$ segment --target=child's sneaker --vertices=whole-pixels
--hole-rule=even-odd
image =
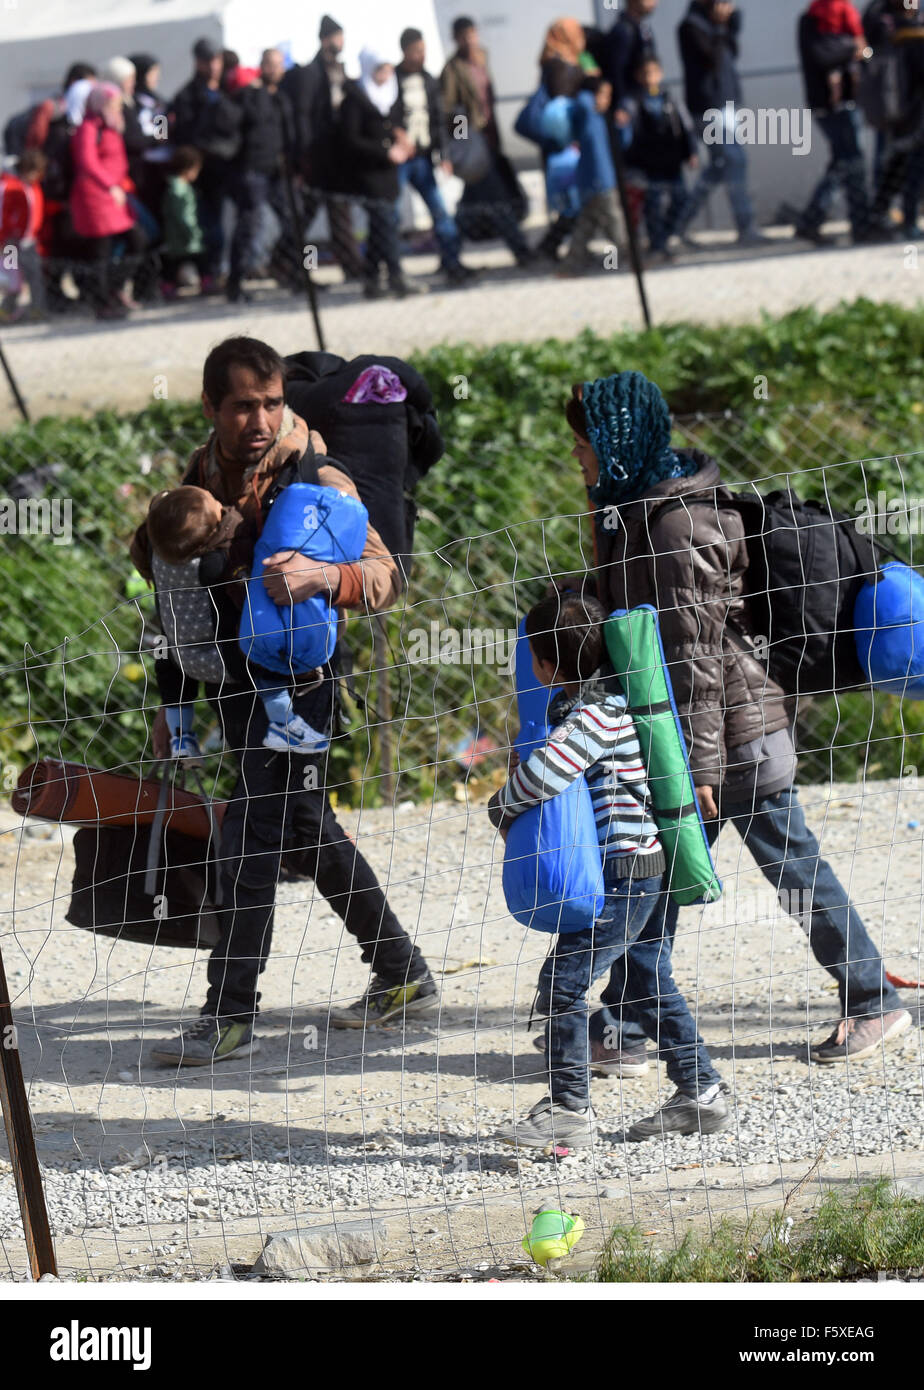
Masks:
[[[635,1142],[655,1137],[664,1138],[672,1134],[686,1135],[697,1134],[706,1135],[722,1131],[731,1123],[728,1107],[718,1082],[699,1097],[685,1093],[679,1090],[655,1113],[633,1124],[627,1132],[628,1139]]]
[[[192,763],[196,762],[201,763],[203,757],[201,748],[195,734],[190,732],[181,732],[170,737],[170,758],[182,760]]]
[[[578,1147],[592,1143],[596,1133],[596,1115],[591,1105],[579,1111],[569,1109],[547,1096],[536,1104],[524,1119],[500,1127],[496,1132],[496,1137],[505,1143],[524,1148],[534,1148],[550,1151],[557,1145]]]
[[[314,753],[326,750],[330,745],[329,738],[315,729],[297,715],[293,715],[286,724],[270,723],[267,733],[263,740],[263,746],[278,751],[287,751],[305,753]]]

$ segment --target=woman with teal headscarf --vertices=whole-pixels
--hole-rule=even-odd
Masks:
[[[882,960],[850,898],[820,854],[819,844],[806,823],[795,785],[796,760],[790,711],[783,692],[760,660],[747,600],[748,549],[742,517],[712,458],[700,452],[673,449],[670,411],[660,389],[639,372],[625,371],[574,387],[565,413],[574,435],[574,448],[594,510],[595,588],[607,611],[649,603],[657,609],[666,658],[707,833],[713,842],[725,822],[731,820],[776,893],[811,908],[800,911],[815,958],[837,980],[842,1016],[831,1035],[811,1048],[812,1061],[832,1064],[875,1056],[910,1026],[911,1018],[885,977]],[[591,1021],[592,1063],[610,1074],[637,1075],[647,1068],[643,1036],[613,981]],[[655,1133],[682,1124],[689,1098],[674,1100],[650,1119]],[[667,903],[662,948],[667,966],[677,922],[677,905]]]

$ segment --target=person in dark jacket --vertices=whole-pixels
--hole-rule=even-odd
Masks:
[[[718,184],[725,183],[738,232],[739,244],[762,244],[765,239],[756,229],[753,209],[747,185],[747,161],[744,148],[734,137],[734,109],[741,104],[742,92],[736,63],[742,18],[736,6],[723,0],[692,0],[688,13],[678,28],[678,38],[685,79],[686,105],[693,118],[700,121],[702,134],[712,133],[708,144],[709,162],[692,190],[686,218],[686,226],[694,219]]]
[[[711,457],[671,448],[672,417],[659,389],[638,372],[625,372],[574,388],[565,412],[574,436],[574,448],[594,510],[595,588],[607,612],[648,603],[657,608],[666,658],[708,839],[714,844],[724,823],[732,822],[770,883],[802,921],[817,961],[837,980],[842,1018],[830,1036],[810,1050],[814,1061],[833,1063],[881,1055],[883,1045],[907,1030],[912,1020],[886,976],[880,955],[807,825],[795,786],[796,760],[788,701],[761,661],[746,598],[748,551],[743,520]],[[647,1067],[642,1032],[632,1018],[631,1001],[622,1013],[631,1021],[620,1030],[621,989],[612,980],[591,1023],[592,1063],[612,1074],[640,1075]],[[678,909],[671,901],[665,916],[665,936],[670,941],[676,930]]]
[[[489,168],[484,176],[467,183],[456,213],[457,221],[464,234],[478,240],[497,235],[503,239],[521,267],[530,264],[535,256],[519,227],[517,215],[518,189],[514,172],[502,149],[496,118],[494,87],[486,53],[481,44],[477,28],[472,18],[460,16],[453,23],[452,32],[457,48],[443,68],[440,80],[443,102],[453,138],[460,118],[464,121],[464,130],[478,132],[486,148]]]
[[[389,292],[401,298],[419,289],[405,279],[401,266],[397,202],[400,190],[398,169],[413,155],[413,146],[399,123],[399,87],[394,67],[371,49],[365,47],[360,54],[361,76],[359,81],[349,83],[342,107],[341,124],[344,153],[350,161],[357,189],[365,201],[368,221],[364,268],[364,293],[367,298],[377,298],[383,294],[380,272],[386,270]]]
[[[689,196],[684,177],[684,166],[696,167],[698,162],[697,145],[689,115],[681,104],[675,102],[663,85],[663,71],[657,57],[644,55],[636,73],[636,84],[619,109],[626,112],[631,122],[632,138],[626,157],[627,165],[643,174],[645,182],[644,210],[651,252],[656,256],[669,256],[668,242],[685,220]]]
[[[651,19],[657,8],[658,0],[628,0],[611,29],[589,45],[599,64],[604,78],[612,87],[611,110],[620,107],[634,85],[639,65],[646,54],[657,55],[657,47]]]
[[[843,32],[829,32],[832,27],[820,20],[814,4],[799,18],[798,42],[807,102],[815,122],[830,145],[830,161],[808,204],[795,223],[795,234],[821,245],[828,240],[821,231],[839,187],[846,193],[853,240],[858,243],[868,240],[871,229],[865,162],[861,141],[862,125],[855,103],[859,62],[868,54],[859,13],[850,5],[843,13]]]
[[[434,233],[440,246],[442,268],[451,286],[462,286],[473,278],[474,272],[462,264],[460,257],[461,237],[454,218],[449,214],[436,180],[434,170],[437,162],[445,173],[451,173],[452,167],[445,154],[448,139],[439,81],[425,68],[426,50],[422,32],[410,27],[401,34],[402,61],[396,69],[399,91],[396,118],[399,126],[407,132],[414,153],[399,167],[399,183],[402,188],[409,184],[421,196],[432,218]]]
[[[174,1066],[211,1064],[259,1050],[253,1032],[260,997],[258,981],[271,956],[274,902],[282,862],[293,842],[302,868],[357,942],[373,976],[359,1000],[332,1006],[329,1019],[333,1026],[361,1029],[390,1021],[398,1024],[439,1004],[439,992],[421,952],[398,921],[372,869],[336,820],[325,784],[326,758],[292,752],[270,752],[263,746],[268,714],[252,680],[229,679],[209,692],[238,774],[222,824],[220,937],[207,965],[208,989],[200,1017],[176,1040],[158,1045],[153,1057]],[[280,489],[303,480],[359,496],[346,470],[325,454],[324,440],[284,404],[285,364],[271,346],[251,338],[227,338],[209,353],[203,371],[203,409],[212,426],[207,442],[193,452],[183,483],[204,488],[226,506],[236,507],[254,538]],[[280,553],[269,558],[264,584],[279,606],[324,592],[337,608],[370,614],[391,608],[401,588],[397,565],[371,524],[360,562],[316,565],[300,554]],[[295,713],[325,735],[331,730],[338,698],[338,652],[306,682],[291,682]],[[132,560],[146,577],[151,573],[149,536],[144,522],[131,541]],[[156,756],[165,757],[170,744],[164,709],[159,710],[152,730]]]
[[[291,101],[295,119],[296,159],[302,186],[305,226],[309,229],[323,203],[328,215],[333,252],[347,277],[362,278],[363,266],[353,231],[352,208],[349,195],[355,192],[342,156],[340,137],[340,114],[347,87],[347,77],[341,57],[344,41],[343,26],[326,14],[319,25],[320,50],[310,63],[292,68],[284,76],[283,89]]]
[[[176,145],[191,145],[203,153],[203,168],[197,183],[200,222],[205,240],[207,273],[203,283],[203,290],[213,289],[220,273],[224,241],[222,222],[223,203],[229,195],[232,163],[240,146],[241,111],[233,99],[221,90],[222,60],[221,52],[210,40],[202,38],[193,47],[195,67],[194,77],[175,96],[168,112],[172,142]]]
[[[260,78],[239,91],[234,99],[241,112],[241,148],[233,163],[231,190],[237,213],[237,220],[232,240],[227,294],[230,303],[248,299],[242,287],[242,278],[254,268],[257,239],[264,210],[269,207],[278,221],[284,225],[287,219],[284,184],[284,164],[294,151],[294,119],[289,99],[280,87],[285,68],[283,56],[278,49],[266,49],[261,57]]]

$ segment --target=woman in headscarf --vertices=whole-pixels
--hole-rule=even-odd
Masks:
[[[370,48],[364,48],[360,55],[361,78],[348,83],[341,109],[341,135],[344,153],[350,162],[356,190],[364,200],[368,216],[368,227],[364,265],[364,293],[368,299],[382,296],[381,269],[386,269],[389,293],[402,297],[418,290],[404,278],[400,257],[399,226],[397,205],[400,191],[398,168],[414,151],[405,131],[397,125],[395,108],[399,97],[398,83],[393,65]]]
[[[124,123],[123,92],[113,83],[101,83],[93,88],[88,97],[85,116],[72,137],[71,150],[74,175],[70,198],[71,214],[75,233],[84,240],[86,259],[92,264],[88,284],[89,298],[99,318],[121,317],[134,303],[125,291],[127,257],[123,256],[117,275],[113,265],[113,255],[119,243],[128,255],[141,257],[147,242],[128,204],[129,170],[123,135]]]
[[[743,518],[713,459],[700,452],[673,449],[671,414],[658,387],[638,372],[628,371],[574,387],[565,412],[574,436],[574,448],[593,507],[596,590],[607,611],[649,604],[657,609],[669,674],[708,838],[714,843],[724,822],[732,822],[781,901],[811,902],[803,917],[815,957],[838,983],[842,1019],[830,1037],[810,1048],[813,1060],[830,1064],[880,1054],[883,1045],[906,1030],[911,1020],[885,976],[882,960],[856,909],[821,854],[798,800],[791,706],[762,661],[747,598],[748,547]],[[611,1074],[637,1074],[645,1064],[644,1038],[628,1007],[620,1013],[622,985],[613,980],[602,995],[603,1006],[591,1019],[592,1060]],[[644,949],[660,949],[667,972],[679,910],[671,900],[665,912],[663,938]],[[691,1108],[675,1098],[647,1123],[674,1129]]]

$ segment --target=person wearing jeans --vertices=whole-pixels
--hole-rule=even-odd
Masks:
[[[838,981],[842,1016],[830,1036],[810,1049],[817,1062],[857,1061],[876,1054],[910,1027],[911,1017],[884,976],[883,963],[847,893],[820,854],[818,843],[806,824],[794,787],[796,764],[790,703],[763,663],[746,600],[749,558],[744,520],[714,461],[700,452],[673,451],[671,414],[658,388],[639,373],[625,372],[574,388],[566,413],[594,512],[595,574],[592,583],[608,612],[649,603],[657,609],[667,663],[702,815],[713,843],[724,821],[732,820],[769,881],[780,893],[802,893],[810,944],[818,962]],[[609,1011],[592,1024],[592,1064],[615,1074],[639,1074],[647,1066],[638,1031],[610,1032],[608,1050],[603,1049],[606,1028],[619,1023],[614,1006],[624,998],[616,983],[604,1002]],[[676,909],[667,905],[662,948],[666,957],[676,926]]]
[[[846,106],[834,111],[814,113],[813,119],[822,131],[830,147],[830,161],[809,202],[796,223],[796,234],[819,242],[820,227],[829,216],[831,207],[839,188],[843,187],[846,196],[853,241],[862,242],[871,230],[871,215],[864,155],[860,141],[861,125],[859,114],[853,106]]]
[[[652,815],[647,774],[634,721],[622,690],[614,687],[602,636],[607,613],[596,599],[552,593],[528,612],[525,625],[536,678],[546,687],[562,686],[549,707],[550,738],[523,763],[511,758],[511,778],[489,801],[489,816],[504,838],[518,817],[565,795],[583,775],[593,808],[602,869],[603,907],[591,925],[572,931],[562,926],[540,972],[536,1009],[545,1018],[549,1091],[523,1119],[501,1127],[497,1138],[520,1147],[546,1149],[558,1142],[579,1145],[593,1142],[597,1125],[589,1091],[589,1043],[586,994],[594,980],[611,970],[611,989],[618,978],[635,1003],[637,1017],[663,1054],[677,1093],[656,1112],[631,1126],[626,1137],[633,1141],[675,1133],[714,1133],[728,1126],[729,1116],[721,1085],[685,1002],[668,976],[660,975],[656,956],[637,948],[662,933],[665,856]],[[570,840],[560,848],[574,854]]]
[[[744,147],[736,140],[734,117],[727,109],[720,114],[700,121],[700,132],[706,143],[708,162],[690,191],[684,219],[680,229],[682,233],[693,221],[716,188],[725,185],[738,233],[739,242],[747,243],[762,239],[755,229],[755,217],[747,180],[747,157]]]
[[[739,8],[726,0],[692,0],[688,12],[678,29],[678,38],[684,71],[686,105],[694,120],[699,120],[701,133],[709,136],[707,147],[709,161],[691,192],[691,198],[682,232],[693,220],[716,187],[725,184],[741,244],[760,244],[764,239],[756,229],[753,209],[747,185],[747,160],[744,148],[736,140],[735,113],[742,104],[742,91],[737,65],[742,18]]]
[[[444,155],[448,137],[439,82],[425,67],[426,51],[422,32],[410,27],[401,34],[402,61],[396,68],[399,96],[398,125],[406,131],[413,153],[398,171],[402,191],[409,185],[421,196],[430,214],[441,254],[441,267],[451,285],[463,285],[473,277],[473,272],[460,262],[461,237],[454,218],[448,213],[435,176],[434,161],[438,160],[445,173],[451,172],[451,165]]]

